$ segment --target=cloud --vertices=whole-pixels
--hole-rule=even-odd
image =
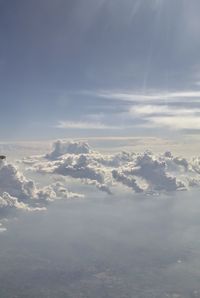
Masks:
[[[105,192],[111,194],[108,184],[112,184],[112,178],[111,171],[107,167],[113,166],[121,164],[128,158],[130,158],[128,154],[124,153],[118,156],[105,156],[91,149],[87,142],[79,141],[60,141],[60,140],[53,143],[53,147],[51,152],[46,154],[43,160],[39,159],[30,169],[43,174],[50,174],[59,175],[63,177],[67,177],[66,176],[81,180],[84,183],[88,185],[94,185],[100,190]]]
[[[51,174],[71,177],[75,179],[79,179],[86,184],[95,185],[98,189],[105,190],[108,194],[109,190],[105,185],[107,178],[109,181],[109,175],[111,178],[110,172],[108,172],[106,167],[105,167],[96,160],[96,153],[90,153],[88,154],[66,154],[61,157],[57,160],[53,161],[42,161],[34,165],[34,169],[38,172],[45,174]]]
[[[132,189],[137,193],[149,193],[172,192],[182,190],[187,190],[193,187],[200,186],[200,163],[199,158],[188,159],[180,156],[174,156],[169,150],[162,154],[154,154],[148,151],[143,153],[127,152],[123,152],[115,154],[103,154],[92,149],[87,142],[79,141],[62,141],[60,146],[60,141],[56,141],[53,145],[52,151],[41,158],[36,163],[32,165],[31,170],[44,174],[57,175],[61,177],[69,177],[80,180],[83,184],[94,186],[98,189],[109,194],[115,193],[115,186],[122,184]]]
[[[18,198],[22,201],[26,201],[32,198],[36,197],[37,191],[37,190],[33,181],[32,180],[28,180],[19,172],[15,166],[6,162],[1,161],[0,164],[0,194],[6,192],[10,194],[10,195]]]
[[[53,169],[53,173],[59,174],[65,176],[70,176],[74,178],[87,179],[94,180],[100,183],[104,183],[104,174],[102,171],[102,169],[98,168],[98,165],[95,165],[91,159],[86,156],[82,154],[78,157],[74,157],[73,159],[68,158],[59,162],[56,163],[56,167],[54,168]]]
[[[200,95],[200,91],[196,90],[183,90],[174,92],[172,91],[153,91],[149,90],[148,93],[140,92],[128,91],[118,90],[120,91],[112,90],[97,90],[95,91],[82,91],[82,95],[83,94],[90,96],[94,96],[110,100],[122,101],[133,102],[139,102],[141,105],[141,102],[163,102],[163,100],[167,100],[171,102],[175,100],[188,101],[188,99],[196,100],[199,101]]]
[[[113,177],[116,181],[121,183],[133,189],[136,193],[140,193],[144,191],[144,188],[140,187],[139,183],[136,181],[138,180],[130,176],[124,174],[123,171],[113,170],[112,173]]]
[[[162,105],[140,105],[134,106],[130,108],[129,113],[132,117],[139,117],[146,121],[146,126],[159,127],[163,126],[168,128],[177,130],[190,129],[200,129],[200,121],[199,119],[200,109],[196,107],[192,108],[182,108],[171,105],[170,104],[166,105]]]
[[[66,129],[86,129],[95,130],[110,129],[116,129],[120,128],[116,126],[107,125],[100,122],[94,122],[76,121],[59,121],[58,125],[56,125],[57,128]]]
[[[47,186],[42,189],[38,191],[38,196],[41,202],[45,201],[50,202],[54,201],[56,199],[75,199],[84,198],[84,195],[82,194],[71,192],[67,190],[65,186],[64,188],[64,184],[58,181],[59,182],[54,183],[50,186]]]
[[[53,145],[52,152],[46,155],[46,158],[52,160],[54,160],[65,154],[75,154],[75,155],[79,154],[83,154],[90,153],[91,149],[89,145],[85,142],[78,141],[80,142],[72,141],[58,140],[53,143]]]
[[[0,224],[0,233],[2,233],[6,231],[7,229],[4,227],[3,226],[1,222]]]
[[[87,179],[85,179],[84,182],[85,184],[94,186],[99,190],[105,192],[109,195],[113,194],[112,193],[112,192],[109,187],[108,185],[100,183],[98,181],[91,179],[93,180]]]
[[[176,116],[181,115],[188,116],[195,115],[198,113],[200,113],[200,109],[196,108],[190,109],[192,108],[181,108],[177,109],[176,107],[168,105],[137,105],[139,106],[135,106],[131,107],[130,111],[129,111],[132,116],[136,115],[150,117],[162,115],[167,116]]]
[[[200,104],[199,100],[200,96],[200,91],[196,90],[168,91],[159,91],[139,92],[107,90],[97,90],[97,91],[85,93],[89,96],[95,96],[106,100],[110,100],[109,106],[112,105],[116,106],[115,112],[115,117],[112,117],[112,125],[120,126],[122,130],[134,128],[137,129],[142,129],[146,128],[153,129],[157,128],[161,131],[166,128],[172,130],[190,130],[200,129],[199,115],[200,113]],[[105,109],[104,120],[106,121],[110,116]],[[122,125],[116,125],[120,123]],[[114,103],[116,100],[116,105]]]
[[[123,167],[118,170],[113,171],[113,176],[117,181],[122,183],[132,188],[137,192],[141,192],[145,191],[147,192],[151,191],[155,192],[156,191],[167,191],[167,192],[171,191],[182,190],[187,188],[185,184],[181,181],[180,181],[173,175],[168,173],[167,163],[164,158],[165,157],[160,158],[155,156],[149,152],[138,155],[134,162],[127,165]],[[146,182],[144,189],[139,184],[137,180],[139,178]],[[179,165],[182,165],[181,161]]]
[[[11,209],[27,211],[41,211],[45,210],[48,203],[53,201],[59,198],[76,198],[84,196],[74,193],[70,192],[66,189],[62,183],[53,183],[52,185],[41,188],[38,188],[33,180],[28,179],[21,173],[18,170],[13,164],[9,164],[5,161],[0,161],[0,212],[1,214]]]
[[[43,207],[30,207],[29,205],[19,201],[18,198],[14,197],[12,197],[9,193],[5,192],[0,197],[0,209],[2,213],[2,210],[16,209],[20,210],[29,211],[42,211],[47,209]]]
[[[191,130],[200,129],[200,120],[199,116],[197,116],[193,115],[195,116],[191,116],[187,117],[185,116],[167,117],[152,117],[150,120],[151,123],[156,126],[165,126],[171,129],[184,130]]]

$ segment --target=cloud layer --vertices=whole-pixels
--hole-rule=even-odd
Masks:
[[[175,156],[169,151],[158,154],[154,154],[149,151],[138,153],[125,151],[115,154],[103,154],[92,149],[86,141],[74,141],[58,140],[53,143],[51,152],[38,156],[32,156],[25,158],[21,161],[25,170],[37,174],[43,175],[51,181],[50,185],[39,187],[35,181],[26,178],[14,165],[1,160],[0,163],[0,212],[1,218],[5,217],[12,211],[42,211],[47,209],[48,204],[57,199],[68,199],[83,198],[84,194],[69,191],[66,185],[70,184],[70,178],[72,183],[80,182],[89,187],[93,187],[107,194],[111,195],[124,190],[136,193],[150,194],[171,193],[178,191],[185,191],[200,186],[200,157],[194,157],[189,159],[179,156]]]
[[[87,142],[80,142],[56,141],[53,145],[52,151],[39,159],[38,162],[33,163],[31,170],[45,174],[58,175],[62,177],[70,177],[74,179],[78,179],[84,183],[96,186],[97,188],[110,194],[115,191],[115,187],[122,185],[129,187],[137,193],[150,193],[171,192],[179,190],[187,190],[192,187],[199,185],[200,162],[198,158],[194,158],[190,160],[177,156],[174,157],[171,152],[166,152],[162,154],[154,154],[148,151],[143,153],[123,152],[116,154],[102,154],[91,149]]]

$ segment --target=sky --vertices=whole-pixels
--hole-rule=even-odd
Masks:
[[[200,127],[200,37],[200,2],[196,0],[82,0],[0,0],[0,117],[1,121],[0,140],[33,140],[69,137],[106,137],[163,136],[176,137],[183,134],[198,134]]]
[[[0,0],[0,156],[0,204],[0,285],[0,297],[65,297],[103,297],[123,297],[127,295],[145,297],[200,297],[199,274],[199,255],[200,243],[197,238],[199,234],[200,138],[200,0]]]

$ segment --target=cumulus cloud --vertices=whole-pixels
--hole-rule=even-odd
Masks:
[[[121,183],[133,189],[136,193],[140,193],[143,192],[144,188],[140,187],[135,178],[124,174],[123,171],[119,170],[120,171],[116,170],[113,170],[112,173],[113,177],[116,181]]]
[[[87,142],[81,141],[67,141],[63,140],[54,142],[51,152],[42,156],[30,158],[31,162],[29,164],[32,171],[61,178],[70,177],[74,180],[77,179],[84,184],[94,186],[99,190],[109,194],[114,194],[117,186],[123,185],[131,189],[137,193],[149,193],[171,192],[183,190],[188,190],[194,187],[200,186],[200,158],[196,157],[191,159],[179,156],[175,156],[169,151],[159,154],[154,154],[148,151],[142,153],[128,152],[124,151],[116,154],[103,154],[91,148]],[[51,189],[50,197],[56,196],[53,189]],[[39,195],[42,196],[42,190]],[[46,187],[45,192],[48,192]]]
[[[147,151],[143,153],[123,152],[116,154],[102,154],[92,149],[87,142],[71,141],[58,141],[53,144],[52,151],[41,158],[32,165],[32,170],[45,174],[58,175],[62,177],[70,177],[74,179],[78,179],[86,184],[95,186],[96,188],[109,194],[113,193],[114,187],[121,184],[126,186],[138,193],[173,192],[173,191],[186,190],[192,187],[199,186],[200,182],[199,176],[200,172],[200,158],[194,158],[190,160],[183,157],[175,156],[169,151],[162,154],[154,154]]]
[[[58,198],[75,198],[82,197],[82,195],[70,192],[66,189],[62,183],[53,183],[52,185],[41,188],[37,187],[34,181],[26,178],[23,174],[19,172],[17,168],[13,165],[1,160],[0,163],[0,209],[1,215],[4,211],[13,210],[36,211],[41,211],[45,210],[48,203],[53,201]]]
[[[65,154],[76,154],[74,155],[81,154],[86,154],[91,152],[91,149],[89,145],[85,142],[78,141],[80,142],[73,141],[69,142],[69,141],[62,140],[58,140],[53,143],[53,150],[48,154],[46,156],[47,159],[54,160]]]
[[[100,190],[110,194],[111,192],[108,185],[108,180],[111,184],[112,177],[111,172],[106,168],[108,167],[121,164],[124,161],[129,158],[129,155],[125,153],[121,154],[121,157],[105,156],[91,149],[87,142],[79,141],[71,141],[59,140],[55,142],[54,141],[52,151],[43,156],[43,159],[39,156],[37,162],[33,162],[32,157],[28,163],[33,166],[30,169],[43,174],[54,174],[59,175],[62,177],[70,177],[81,180],[83,182],[88,185],[94,185]],[[26,159],[24,163],[27,164],[27,159]]]
[[[65,188],[63,183],[59,182],[55,182],[57,183],[53,183],[51,186],[47,186],[42,189],[41,188],[38,192],[38,197],[41,201],[42,202],[46,201],[49,202],[53,201],[56,199],[63,199],[63,198],[67,199],[84,198],[84,195],[82,194],[71,192],[67,189]]]
[[[74,178],[87,179],[98,181],[99,183],[103,183],[104,177],[104,176],[101,170],[94,166],[91,159],[86,156],[81,154],[81,155],[77,157],[72,159],[70,158],[63,160],[59,163],[56,164],[56,168],[52,171],[55,173],[65,176],[70,176]]]
[[[117,181],[122,183],[132,188],[137,192],[150,191],[173,191],[186,189],[186,185],[184,183],[168,172],[167,164],[163,156],[162,158],[158,158],[149,152],[143,154],[139,154],[136,158],[134,162],[130,163],[123,167],[118,170],[113,170],[113,176]],[[145,181],[144,187],[138,182],[138,178],[143,179],[141,180]]]
[[[46,208],[42,207],[31,207],[27,204],[21,201],[21,203],[16,197],[12,197],[9,193],[5,192],[0,197],[0,210],[6,210],[15,209],[27,211],[37,211],[46,210]]]
[[[1,161],[0,164],[0,194],[4,193],[2,192],[6,192],[8,193],[12,196],[19,198],[21,201],[25,201],[36,196],[37,190],[33,181],[29,180],[28,180],[18,171],[16,167],[11,164],[7,164],[7,162]]]

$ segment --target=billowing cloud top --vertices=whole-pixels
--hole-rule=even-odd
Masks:
[[[110,194],[114,192],[115,186],[123,185],[132,189],[137,193],[141,193],[170,192],[180,190],[186,190],[193,186],[199,185],[199,159],[195,158],[188,160],[179,156],[174,157],[171,152],[168,151],[162,154],[155,155],[151,152],[147,151],[143,153],[135,153],[123,152],[112,155],[108,155],[92,150],[87,143],[81,142],[62,142],[63,150],[55,150],[60,141],[53,143],[53,149],[51,153],[45,155],[44,158],[33,163],[32,170],[45,174],[65,176],[71,177],[75,179],[79,179],[85,183],[94,185],[99,189],[105,191]],[[73,150],[68,150],[68,148],[76,148]]]
[[[22,210],[31,211],[36,211],[45,210],[47,203],[52,201],[58,198],[70,198],[77,197],[81,196],[81,195],[70,192],[60,183],[53,183],[52,185],[41,188],[37,187],[34,181],[26,178],[23,174],[19,172],[17,168],[13,165],[1,160],[0,163],[0,210],[18,209]]]
[[[63,155],[68,153],[69,154],[83,154],[90,153],[91,150],[89,145],[85,142],[77,142],[73,141],[69,142],[64,140],[57,140],[53,145],[53,149],[51,153],[46,155],[46,158],[53,160],[58,158]]]
[[[130,152],[123,152],[115,154],[103,154],[91,149],[87,142],[71,141],[57,141],[53,144],[51,152],[40,156],[28,157],[22,160],[23,165],[28,166],[27,170],[44,175],[48,175],[52,177],[49,181],[54,181],[49,185],[42,187],[38,187],[34,181],[26,178],[13,164],[9,164],[4,160],[0,160],[0,213],[3,217],[11,210],[37,211],[46,210],[49,203],[59,198],[82,198],[84,195],[68,191],[66,185],[70,180],[64,179],[67,177],[85,184],[89,187],[94,187],[110,195],[125,188],[136,193],[151,194],[158,194],[162,192],[172,192],[189,189],[200,186],[200,158],[196,157],[189,159],[173,155],[170,151],[160,154],[154,154],[149,151],[140,153]]]

